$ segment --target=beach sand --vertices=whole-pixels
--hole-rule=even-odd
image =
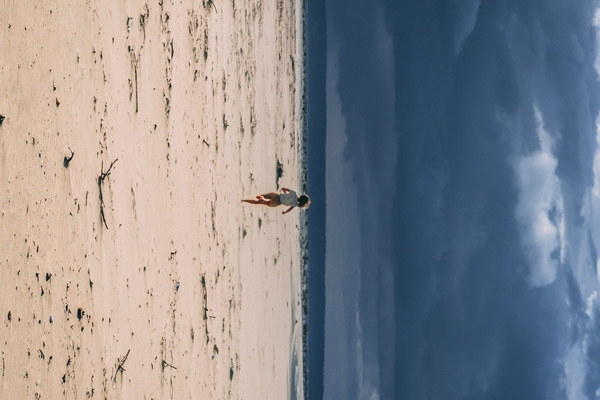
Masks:
[[[294,385],[291,360],[297,356],[300,392],[302,398],[301,236],[305,228],[304,210],[282,215],[281,210],[243,204],[239,201],[282,186],[301,189],[304,184],[302,109],[303,52],[301,0],[211,1],[205,0],[67,1],[5,0],[0,15],[0,112],[5,118],[0,127],[0,399],[285,399]]]

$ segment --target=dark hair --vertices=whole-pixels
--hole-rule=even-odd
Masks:
[[[303,207],[305,205],[309,202],[309,197],[306,195],[302,195],[298,197],[298,203],[299,207]]]

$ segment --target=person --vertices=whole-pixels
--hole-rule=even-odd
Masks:
[[[270,207],[276,207],[281,205],[285,205],[289,207],[288,209],[282,212],[282,214],[288,214],[293,208],[298,207],[304,209],[308,209],[310,205],[310,199],[308,195],[304,194],[298,196],[296,191],[286,188],[281,188],[280,193],[272,192],[263,194],[256,196],[256,200],[243,199],[242,202],[253,204],[264,205]]]

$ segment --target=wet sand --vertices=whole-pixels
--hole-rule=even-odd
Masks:
[[[280,211],[240,203],[240,199],[282,187],[303,188],[302,64],[302,5],[300,1],[131,1],[127,2],[7,0],[0,17],[0,113],[5,117],[0,126],[0,398],[75,399],[280,399],[289,397],[297,358],[300,388],[302,383],[301,240],[306,222],[301,210],[282,216]]]

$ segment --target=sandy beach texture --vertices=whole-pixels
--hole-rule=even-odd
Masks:
[[[290,364],[295,349],[302,374],[302,339],[300,237],[304,229],[304,211],[295,210],[285,216],[278,210],[239,203],[240,199],[276,189],[277,185],[302,189],[303,141],[301,118],[302,80],[302,6],[300,0],[140,0],[122,1],[80,0],[3,0],[0,16],[0,112],[5,118],[0,127],[0,399],[285,399],[294,385]]]

